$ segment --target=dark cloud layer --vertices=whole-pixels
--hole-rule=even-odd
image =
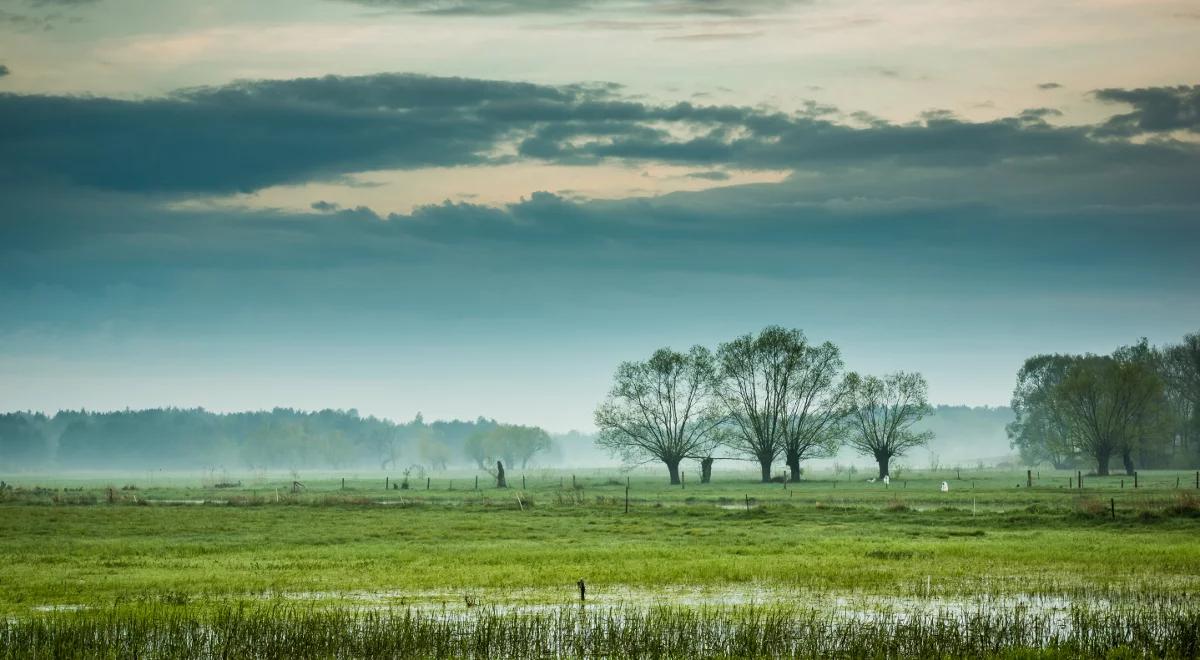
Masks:
[[[545,314],[568,318],[586,314],[641,314],[677,308],[695,322],[713,308],[738,307],[759,294],[801,309],[833,309],[849,300],[962,301],[980,298],[1041,295],[1111,300],[1127,289],[1170,297],[1193,295],[1200,264],[1192,258],[1200,230],[1190,209],[1084,209],[1046,212],[986,200],[950,199],[805,200],[805,193],[785,185],[676,195],[661,199],[573,202],[545,192],[504,208],[444,203],[384,217],[367,210],[318,205],[315,213],[264,211],[180,211],[106,195],[52,201],[34,193],[10,199],[0,223],[0,303],[21,313],[0,318],[0,335],[43,326],[81,332],[108,327],[157,328],[163,332],[254,332],[254,327],[320,333],[328,325],[378,323],[397,328],[456,319]]]
[[[906,168],[985,168],[1018,161],[1039,168],[1052,163],[1066,174],[1115,167],[1177,168],[1196,164],[1195,146],[1168,142],[1142,144],[1110,139],[1115,135],[1196,127],[1197,87],[1098,91],[1099,99],[1133,104],[1135,112],[1114,117],[1101,127],[1059,127],[1046,122],[1058,112],[1049,108],[1031,109],[1015,117],[986,122],[967,122],[947,113],[929,112],[917,123],[895,124],[875,119],[862,128],[839,122],[837,109],[816,105],[792,114],[757,108],[684,104],[656,105],[622,97],[618,87],[602,85],[557,86],[399,74],[258,81],[180,90],[165,97],[140,100],[0,94],[0,184],[60,183],[120,191],[179,194],[251,191],[272,185],[337,179],[358,171],[501,163],[520,158],[581,166],[611,160],[689,165],[710,170],[721,167],[805,171],[888,166]]]
[[[134,101],[87,97],[0,95],[0,177],[11,180],[41,175],[55,180],[106,189],[149,192],[248,191],[271,185],[332,178],[350,172],[382,168],[407,168],[484,162],[514,126],[485,115],[496,106],[565,102],[584,92],[570,88],[551,88],[524,84],[400,75],[239,83],[223,87],[186,89],[164,98]]]
[[[9,68],[6,65],[0,64],[0,77],[8,76],[11,72]]]
[[[138,355],[156,338],[175,350],[193,340],[222,348],[268,344],[322,355],[335,346],[409,338],[413,352],[461,331],[547,345],[568,336],[585,341],[646,332],[655,344],[681,330],[782,322],[840,324],[837,334],[895,332],[871,327],[882,319],[919,327],[923,337],[1025,335],[1030,322],[1072,333],[1132,318],[1153,324],[1196,308],[1200,155],[1194,146],[1165,139],[1129,140],[1100,126],[1056,127],[1051,107],[992,122],[968,122],[941,111],[903,125],[860,114],[852,125],[839,110],[815,104],[795,114],[745,107],[645,103],[606,86],[553,86],[398,75],[249,82],[187,90],[148,100],[0,95],[0,310],[0,339],[11,355],[61,355],[64,347],[111,339]],[[507,162],[514,159],[583,164],[609,160],[690,165],[693,177],[719,182],[733,168],[781,168],[793,173],[779,184],[719,185],[706,191],[619,200],[575,201],[544,191],[505,207],[441,203],[394,215],[319,200],[304,212],[210,208],[178,201],[233,190],[337,177],[368,168]],[[1103,96],[1146,113],[1145,90]],[[1133,128],[1180,123],[1138,115]]]
[[[1101,128],[1105,134],[1126,136],[1147,133],[1156,133],[1183,130],[1200,134],[1200,85],[1130,89],[1103,89],[1095,92],[1096,98],[1102,101],[1132,105],[1135,111],[1111,117]]]

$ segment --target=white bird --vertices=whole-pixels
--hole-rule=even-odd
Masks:
[[[941,484],[940,488],[941,492],[948,492],[949,490],[949,486],[948,482],[944,481]]]
[[[890,475],[886,475],[884,476],[883,476],[882,480],[885,485],[889,485],[890,483]]]

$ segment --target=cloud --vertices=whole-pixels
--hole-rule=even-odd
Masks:
[[[492,153],[515,127],[549,108],[558,108],[582,98],[602,97],[604,90],[407,75],[380,75],[351,78],[336,77],[239,83],[218,87],[185,89],[167,96],[145,100],[0,94],[0,147],[7,155],[0,167],[0,180],[14,181],[37,176],[84,186],[116,190],[177,193],[250,191],[275,184],[334,179],[348,172],[482,163],[496,159]],[[506,115],[507,121],[488,117],[488,113]]]
[[[765,34],[763,31],[750,31],[748,32],[719,32],[686,34],[660,37],[659,40],[664,41],[687,41],[698,42],[715,41],[742,40],[758,38]]]
[[[1096,297],[1108,304],[1122,291],[1153,292],[1158,296],[1193,296],[1200,263],[1191,258],[1200,233],[1191,208],[1037,210],[1015,192],[1012,202],[967,190],[936,198],[910,198],[912,182],[895,181],[901,195],[883,186],[861,197],[837,196],[833,187],[814,194],[813,184],[737,187],[651,199],[575,202],[544,192],[501,208],[448,202],[384,217],[365,209],[321,209],[313,213],[230,210],[171,210],[107,195],[55,200],[33,194],[15,197],[0,221],[0,304],[22,312],[0,317],[0,335],[45,326],[75,332],[111,324],[176,333],[254,331],[321,333],[352,318],[358,324],[402,328],[466,318],[504,319],[514,314],[546,314],[579,323],[580,315],[710,308],[715,299],[746,306],[759,293],[775,307],[782,298],[804,307],[825,301],[827,312],[851,300],[949,298],[1009,300],[1012,293]],[[942,186],[919,188],[926,196]]]
[[[338,204],[322,200],[314,202],[310,205],[313,210],[325,213],[337,211],[342,207]]]
[[[882,167],[908,170],[1021,166],[1030,169],[1057,167],[1067,176],[1140,167],[1149,172],[1194,165],[1197,146],[1174,142],[1138,143],[1112,138],[1138,131],[1196,128],[1196,87],[1099,91],[1097,98],[1132,103],[1136,112],[1115,117],[1100,126],[1055,126],[1046,120],[1059,112],[1052,108],[1029,109],[1016,116],[983,122],[966,121],[944,111],[928,111],[916,122],[900,124],[811,102],[793,114],[760,107],[649,103],[621,96],[621,88],[610,85],[550,85],[398,74],[247,81],[218,86],[183,89],[161,97],[139,100],[86,97],[0,94],[0,151],[0,186],[69,185],[105,190],[184,196],[257,190],[268,186],[316,181],[346,182],[348,174],[373,170],[501,164],[524,160],[580,166],[604,162],[655,163],[708,169],[788,170],[809,175]],[[842,123],[845,115],[859,123]]]
[[[1113,116],[1101,126],[1100,133],[1107,135],[1128,136],[1147,133],[1158,133],[1182,130],[1200,134],[1200,85],[1181,85],[1172,87],[1158,87],[1131,89],[1118,89],[1114,88],[1097,90],[1094,94],[1098,100],[1111,103],[1123,103],[1133,106],[1134,112]]]
[[[1037,86],[1038,89],[1043,90],[1051,90],[1058,89],[1063,87],[1062,85],[1056,82],[1047,82],[1043,83],[1039,83]]]
[[[690,178],[692,178],[715,181],[724,181],[731,178],[728,173],[720,171],[713,170],[709,171],[693,172],[686,175]]]
[[[672,15],[744,16],[783,10],[793,5],[808,4],[809,0],[345,0],[365,6],[432,15],[453,16],[502,16],[536,14],[562,14],[613,11],[630,11]]]
[[[6,65],[0,63],[0,77],[4,77],[10,75],[11,71]]]

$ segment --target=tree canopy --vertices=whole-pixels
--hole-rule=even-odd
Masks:
[[[606,400],[595,411],[595,422],[600,432],[597,443],[631,462],[662,461],[667,467],[672,485],[679,483],[679,464],[683,459],[707,456],[719,442],[725,415],[716,396],[717,368],[711,352],[697,345],[687,353],[680,353],[667,348],[658,349],[647,361],[622,363],[615,373],[613,386]]]

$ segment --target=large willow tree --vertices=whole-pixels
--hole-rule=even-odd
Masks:
[[[715,394],[718,372],[711,352],[697,345],[685,354],[667,348],[659,349],[645,362],[624,362],[617,368],[613,386],[606,400],[595,410],[595,422],[600,431],[598,444],[620,455],[628,462],[662,461],[667,467],[672,485],[680,483],[679,466],[683,459],[708,457],[718,443],[724,416]]]
[[[731,422],[732,432],[728,438],[730,447],[737,452],[747,454],[760,464],[762,481],[770,481],[772,463],[783,453],[788,436],[794,382],[804,361],[807,347],[806,339],[800,331],[770,325],[756,336],[748,334],[720,345],[718,353],[722,381],[718,390]]]
[[[790,381],[783,445],[783,453],[792,481],[799,479],[801,460],[833,456],[842,444],[849,429],[848,422],[853,391],[849,381],[841,376],[843,365],[839,349],[831,342],[818,345],[807,345],[802,359]]]
[[[1058,470],[1073,466],[1078,454],[1079,442],[1071,425],[1058,405],[1057,389],[1065,377],[1073,360],[1072,356],[1043,354],[1027,359],[1019,371],[1011,402],[1015,420],[1005,427],[1013,447],[1018,449],[1023,460],[1030,466],[1048,462]]]
[[[1056,403],[1073,429],[1082,450],[1096,461],[1098,475],[1108,475],[1112,455],[1126,456],[1129,448],[1150,434],[1155,433],[1161,418],[1157,411],[1163,404],[1163,383],[1159,375],[1143,361],[1121,357],[1088,355],[1074,358],[1064,378],[1055,391]],[[1126,469],[1132,473],[1133,465],[1127,462]]]
[[[878,464],[880,478],[888,476],[891,459],[913,448],[926,445],[933,435],[931,431],[917,432],[911,429],[916,422],[933,412],[927,401],[927,383],[919,373],[898,372],[881,378],[872,376],[861,377],[856,374],[847,376],[851,390],[851,423],[853,430],[847,443],[862,454],[873,456]]]

